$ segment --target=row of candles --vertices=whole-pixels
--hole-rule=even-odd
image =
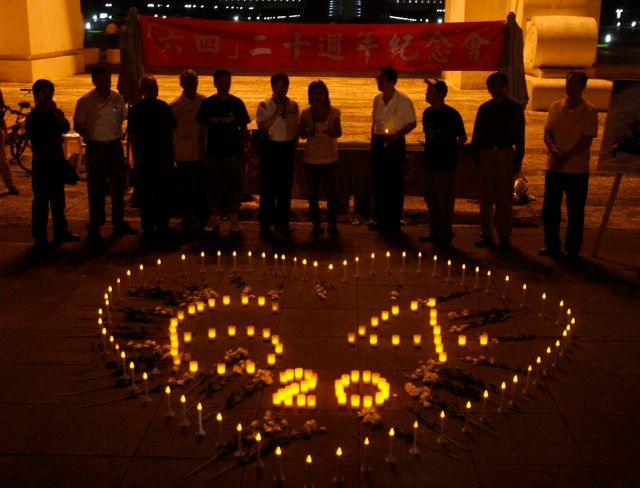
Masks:
[[[285,385],[272,394],[272,402],[274,407],[278,407],[293,408],[294,406],[300,409],[307,409],[312,410],[316,408],[317,401],[315,393],[318,382],[318,374],[309,369],[297,368],[290,368],[279,372],[279,376],[280,384]]]

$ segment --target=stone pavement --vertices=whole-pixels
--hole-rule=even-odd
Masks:
[[[245,325],[254,324],[259,335],[265,326],[280,337],[285,349],[273,370],[275,382],[233,408],[222,409],[224,437],[230,442],[238,421],[246,427],[270,409],[280,370],[293,367],[311,368],[319,374],[316,410],[280,410],[295,430],[311,418],[328,431],[284,445],[281,466],[286,486],[302,486],[310,477],[316,487],[330,487],[336,471],[336,448],[342,447],[341,471],[345,486],[576,487],[631,487],[640,474],[640,340],[638,294],[640,231],[609,230],[599,259],[586,258],[575,264],[539,258],[535,252],[542,242],[539,228],[515,228],[512,251],[502,252],[473,248],[477,228],[457,225],[455,248],[438,255],[439,277],[432,277],[433,248],[417,245],[423,227],[407,227],[405,237],[390,241],[359,226],[342,225],[340,237],[313,242],[307,224],[297,224],[291,243],[261,241],[255,223],[245,223],[244,237],[234,242],[226,237],[226,226],[219,242],[183,243],[172,253],[149,250],[135,236],[109,242],[102,252],[91,251],[83,242],[65,245],[41,261],[34,261],[27,252],[31,242],[26,221],[0,225],[0,385],[0,484],[4,486],[185,486],[256,487],[276,486],[272,479],[277,470],[274,453],[266,453],[260,477],[251,463],[239,466],[230,455],[185,480],[185,475],[215,454],[219,425],[207,415],[222,407],[228,394],[248,382],[245,376],[235,376],[227,387],[203,399],[206,435],[200,440],[194,435],[197,419],[194,409],[188,415],[191,426],[181,430],[180,394],[189,388],[175,387],[171,397],[176,417],[166,420],[166,399],[161,391],[169,376],[167,367],[151,379],[151,402],[145,406],[141,398],[125,399],[130,387],[110,374],[99,351],[97,311],[107,286],[121,276],[123,293],[128,287],[124,272],[131,267],[134,287],[140,285],[139,264],[145,264],[145,280],[154,284],[158,274],[156,259],[162,258],[162,286],[184,291],[184,284],[200,282],[200,249],[206,250],[206,281],[221,294],[231,294],[233,304],[187,319],[183,328],[194,333],[189,352],[207,370],[228,348],[245,347],[261,369],[271,345],[246,335]],[[450,295],[438,307],[447,362],[489,385],[488,428],[478,424],[482,403],[473,399],[471,434],[462,434],[463,421],[454,414],[464,411],[468,391],[435,388],[437,407],[422,409],[404,390],[405,374],[415,369],[419,361],[436,357],[426,311],[409,312],[410,299]],[[390,382],[392,396],[380,411],[383,424],[378,430],[362,424],[351,409],[337,407],[333,381],[353,369],[378,371]],[[500,381],[508,382],[506,401],[510,400],[513,370],[522,370],[555,341],[562,328],[554,323],[561,297],[577,319],[567,351],[526,399],[521,394],[526,377],[520,372],[516,406],[498,414]],[[467,331],[469,346],[462,351],[449,327],[458,323],[446,313],[467,308],[471,313],[506,305],[514,311],[508,320]],[[239,251],[238,274],[257,296],[281,286],[280,314],[241,305],[230,253]],[[374,349],[362,338],[350,347],[346,334],[397,302],[401,317],[379,327],[380,345]],[[326,301],[317,296],[310,281],[295,280],[291,259],[298,256],[297,274],[301,278],[301,258],[320,261],[319,279],[327,280],[327,264],[336,266]],[[473,285],[475,265],[481,268],[480,289],[458,297],[449,294],[461,291],[460,263],[466,263],[466,283]],[[418,429],[419,456],[409,454],[414,408],[427,420]],[[166,319],[145,325],[149,337],[167,344]],[[445,431],[451,438],[444,448],[436,443],[440,407],[448,408]],[[286,274],[274,276],[273,252],[287,253]],[[481,330],[504,341],[483,350],[476,344]],[[482,355],[494,359],[494,366],[469,364],[460,358]],[[390,426],[398,432],[393,448],[397,463],[387,464]],[[159,301],[125,298],[124,305],[152,307]],[[228,324],[237,324],[239,337],[230,340],[225,332]],[[353,256],[359,255],[361,280],[354,280]],[[539,319],[542,292],[547,293],[546,319]],[[527,283],[527,310],[520,309],[522,283]],[[342,283],[342,259],[349,259],[348,283]],[[364,458],[373,469],[368,479],[359,473]],[[376,252],[376,277],[370,277],[370,252]],[[424,274],[417,274],[417,251],[423,251]],[[198,388],[186,394],[188,407],[199,399]],[[261,251],[268,254],[268,275],[262,275]],[[505,274],[510,276],[508,300],[502,301]],[[453,261],[451,284],[445,281],[447,259]],[[493,278],[490,294],[483,293],[489,268]],[[412,334],[422,334],[422,348],[411,346]],[[223,273],[217,273],[216,250],[221,249]],[[217,327],[217,340],[207,341],[207,328]],[[186,277],[181,276],[180,253],[186,253]],[[390,334],[400,334],[400,348],[391,347]],[[595,232],[588,230],[585,251],[590,251]],[[401,251],[407,252],[406,274],[402,274]],[[359,385],[360,394],[372,394],[371,386]],[[386,272],[386,250],[391,252],[390,274]],[[245,252],[253,251],[251,275]],[[308,471],[304,463],[308,452],[314,461]],[[399,289],[399,301],[390,301],[392,290]],[[366,454],[362,444],[365,436],[371,440]],[[114,322],[123,316],[115,311]]]

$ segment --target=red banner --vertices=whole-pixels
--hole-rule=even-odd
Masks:
[[[497,70],[503,50],[503,22],[444,23],[438,24],[324,24],[245,22],[150,17],[142,16],[140,20],[144,65],[158,67],[226,68],[239,69],[356,71],[361,70],[375,70],[381,66],[390,65],[401,71],[482,70]]]

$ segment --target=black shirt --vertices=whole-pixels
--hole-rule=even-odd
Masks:
[[[61,162],[65,159],[63,151],[63,140],[62,135],[70,131],[70,125],[68,121],[64,116],[61,110],[56,109],[59,117],[52,111],[46,112],[36,106],[26,117],[25,128],[32,145],[33,159],[33,163],[34,169],[45,169],[48,167],[53,167],[50,162],[56,164]]]
[[[139,159],[136,163],[136,167],[141,168],[158,165],[169,166],[173,164],[174,153],[173,148],[173,131],[177,126],[176,120],[170,107],[167,103],[161,100],[149,98],[144,98],[133,106],[129,112],[127,128],[127,132],[135,137],[135,144],[137,148]]]
[[[251,121],[243,101],[239,98],[232,95],[225,99],[220,99],[217,95],[213,95],[202,102],[196,120],[200,123],[207,125],[207,136],[206,155],[212,157],[229,157],[241,155],[242,150],[242,144],[243,130]],[[211,118],[220,118],[221,116],[228,119],[224,121],[212,121]]]
[[[493,99],[484,103],[479,107],[474,126],[472,145],[476,153],[482,149],[515,147],[514,161],[521,161],[524,155],[525,125],[524,111],[522,105],[511,98],[507,98],[499,103]]]
[[[427,170],[446,171],[455,171],[457,163],[457,151],[458,147],[457,142],[458,138],[466,135],[463,121],[461,116],[457,110],[445,104],[443,107],[437,109],[431,106],[424,110],[422,120],[425,137],[424,163]]]

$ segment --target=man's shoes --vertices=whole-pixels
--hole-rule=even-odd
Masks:
[[[506,250],[511,248],[511,243],[509,238],[500,238],[499,244],[499,248],[502,250]]]
[[[557,249],[546,247],[542,248],[538,250],[538,255],[542,257],[556,257],[560,256],[561,253],[559,249]]]
[[[69,232],[63,233],[65,234],[55,236],[52,242],[55,245],[62,244],[68,242],[76,242],[80,241],[81,237],[79,235]]]
[[[424,243],[436,243],[438,242],[438,238],[434,235],[432,234],[428,234],[430,235],[422,236],[421,236],[418,238],[419,242]]]
[[[475,240],[474,246],[480,248],[492,247],[494,246],[494,242],[492,238],[490,237],[481,237],[481,238],[476,241]]]
[[[138,230],[133,228],[126,222],[124,222],[124,223],[116,225],[113,228],[113,236],[136,235],[138,232]]]

